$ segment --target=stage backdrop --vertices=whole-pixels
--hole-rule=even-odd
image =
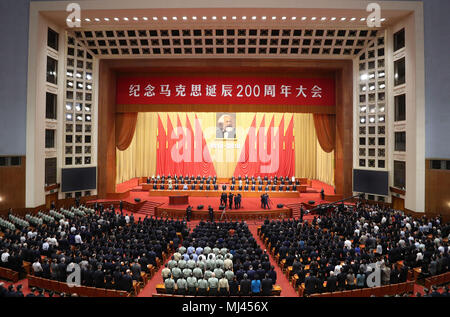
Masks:
[[[316,179],[334,186],[334,151],[326,153],[322,148],[329,150],[334,147],[329,145],[331,136],[321,133],[318,140],[316,129],[322,121],[312,114],[269,113],[169,113],[143,112],[137,114],[137,121],[134,135],[128,147],[122,151],[117,148],[117,173],[116,183],[120,183],[135,177],[150,176],[160,174],[194,174],[215,175],[222,177],[256,172],[262,175],[284,175]]]

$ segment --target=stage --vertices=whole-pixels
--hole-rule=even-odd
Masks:
[[[141,184],[141,178],[134,178],[116,186],[116,193],[109,194],[106,199],[96,200],[107,208],[112,204],[117,208],[121,199],[124,203],[124,209],[133,212],[139,216],[153,216],[175,218],[184,218],[186,214],[185,210],[188,204],[176,205],[169,205],[169,196],[180,195],[189,195],[189,205],[193,206],[193,219],[205,219],[209,218],[208,211],[209,204],[214,209],[215,219],[219,219],[222,213],[219,209],[221,191],[189,191],[149,191],[142,188]],[[247,194],[254,194],[254,197],[244,196],[242,198],[241,208],[237,210],[233,209],[231,210],[227,209],[226,213],[229,219],[238,220],[261,220],[266,218],[273,219],[296,218],[300,216],[300,208],[302,205],[304,209],[311,209],[322,203],[328,203],[340,200],[342,197],[334,194],[334,188],[331,186],[316,180],[308,180],[309,185],[305,193],[293,192],[268,192],[271,202],[271,209],[265,210],[261,208],[260,195],[264,192],[247,192]],[[321,199],[320,192],[323,188],[325,195],[325,200]],[[283,208],[277,208],[277,204],[283,204]],[[202,210],[196,209],[200,205],[204,206]],[[279,198],[274,194],[284,195]],[[91,201],[88,203],[93,203],[96,201]]]

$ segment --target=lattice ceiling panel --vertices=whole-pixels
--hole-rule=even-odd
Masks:
[[[108,30],[88,29],[76,31],[73,35],[95,55],[108,58],[135,57],[201,57],[241,57],[245,56],[266,57],[313,58],[334,58],[351,59],[367,46],[370,41],[375,38],[379,31],[375,29],[317,28],[306,28],[176,28],[159,29],[133,28]]]

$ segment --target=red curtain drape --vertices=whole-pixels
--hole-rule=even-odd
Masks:
[[[328,153],[334,150],[335,146],[336,119],[335,115],[323,114],[313,114],[316,134],[320,145],[323,150]]]
[[[121,151],[126,150],[130,145],[134,135],[136,127],[138,112],[130,112],[128,113],[117,113],[115,119],[115,131],[116,147]]]

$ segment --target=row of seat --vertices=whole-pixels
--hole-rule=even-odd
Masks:
[[[414,281],[410,281],[408,282],[402,283],[383,286],[376,287],[351,290],[330,293],[330,292],[318,294],[314,294],[309,297],[368,297],[373,296],[378,297],[382,297],[387,295],[390,296],[398,294],[401,294],[414,291]]]
[[[167,296],[193,296],[191,295],[183,295],[171,294],[167,294],[165,288],[164,284],[157,284],[156,286],[157,294],[163,294]],[[281,294],[281,286],[277,285],[274,285],[272,289],[272,296],[280,296]],[[238,286],[239,291],[240,290],[240,286]]]
[[[441,285],[445,284],[450,283],[450,272],[447,272],[442,274],[430,277],[425,279],[425,287],[430,288],[435,285]]]
[[[19,281],[19,273],[7,268],[0,267],[0,278],[3,279],[11,281],[15,283]]]

